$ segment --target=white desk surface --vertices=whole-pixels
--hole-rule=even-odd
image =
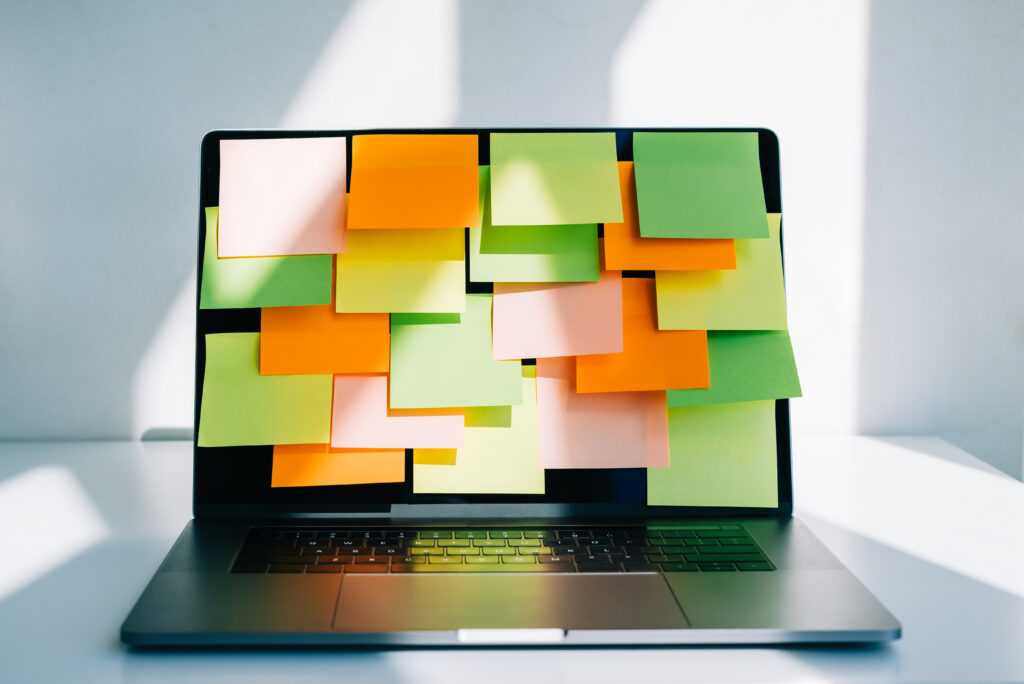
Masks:
[[[331,681],[423,684],[461,682],[584,681],[588,682],[777,681],[1024,681],[1024,485],[935,438],[848,438],[797,436],[793,445],[797,513],[902,622],[905,637],[892,645],[862,647],[537,649],[433,650],[130,652],[117,642],[120,623],[190,515],[191,461],[188,443],[6,443],[0,444],[0,662],[0,682],[96,681],[238,682]]]

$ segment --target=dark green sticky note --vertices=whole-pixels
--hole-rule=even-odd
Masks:
[[[204,249],[202,281],[200,287],[200,308],[207,309],[272,307],[283,306],[321,305],[331,303],[332,271],[332,255],[217,258],[217,241],[218,207],[209,207],[204,210],[207,228]]]
[[[636,132],[634,136],[634,161],[640,233],[642,237],[675,238],[765,238],[769,236],[759,158],[757,132]]]
[[[678,407],[787,398],[801,396],[801,390],[789,333],[785,331],[708,331],[708,348],[710,372],[710,387],[698,389],[667,390],[668,407]]]

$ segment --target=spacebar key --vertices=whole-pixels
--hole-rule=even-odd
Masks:
[[[563,572],[575,572],[572,562],[565,563],[531,564],[463,564],[391,564],[391,572],[396,573],[473,573],[540,573]]]

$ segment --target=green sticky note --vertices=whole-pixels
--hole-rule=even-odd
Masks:
[[[330,442],[333,381],[333,375],[292,375],[260,376],[259,371],[259,333],[206,334],[206,362],[197,445],[205,447],[286,444],[320,444]]]
[[[496,361],[492,359],[491,330],[492,295],[465,295],[465,311],[454,321],[454,316],[439,316],[395,314],[391,315],[391,364],[389,408],[493,407],[522,403],[520,360]]]
[[[487,194],[487,178],[490,172],[489,167],[481,167],[481,225],[469,228],[470,280],[476,282],[588,282],[597,281],[599,277],[598,231],[597,224],[559,225],[555,226],[543,225],[493,226],[491,222],[491,209]]]
[[[421,493],[542,494],[545,490],[544,470],[539,466],[536,394],[536,377],[524,367],[522,377],[518,379],[523,403],[510,407],[510,426],[470,427],[467,420],[463,446],[457,449],[454,465],[413,463],[413,492]]]
[[[642,237],[683,238],[768,238],[765,201],[760,168],[757,132],[636,132],[633,137],[636,190],[640,233]]]
[[[493,222],[498,225],[559,225],[588,223],[621,222],[623,218],[618,180],[616,140],[614,133],[606,132],[580,133],[491,133],[490,138],[490,161],[493,171],[491,190],[493,201]]]
[[[772,213],[769,217],[770,239],[735,240],[736,270],[694,271],[656,271],[658,329],[707,330],[785,330],[787,326],[785,297],[779,237],[781,216]]]
[[[465,427],[510,427],[511,423],[511,406],[492,406],[466,407],[464,417],[465,423]]]
[[[206,207],[205,211],[206,227],[202,280],[200,287],[200,308],[209,309],[314,305],[331,304],[332,255],[236,258],[217,258],[217,245],[218,207]]]
[[[774,401],[760,401],[668,409],[670,464],[669,468],[648,468],[647,473],[647,501],[649,505],[682,506],[751,507],[771,508],[778,506],[777,473],[777,457]]]
[[[668,407],[678,407],[787,398],[801,396],[801,390],[789,333],[784,331],[708,331],[708,350],[710,370],[710,387],[697,389],[667,390]]]

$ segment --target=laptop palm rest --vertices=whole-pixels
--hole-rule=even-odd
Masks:
[[[343,575],[334,621],[334,629],[347,632],[438,631],[520,629],[526,630],[579,629],[678,629],[690,626],[664,578],[656,574],[583,575],[579,574],[522,575],[356,575]]]

